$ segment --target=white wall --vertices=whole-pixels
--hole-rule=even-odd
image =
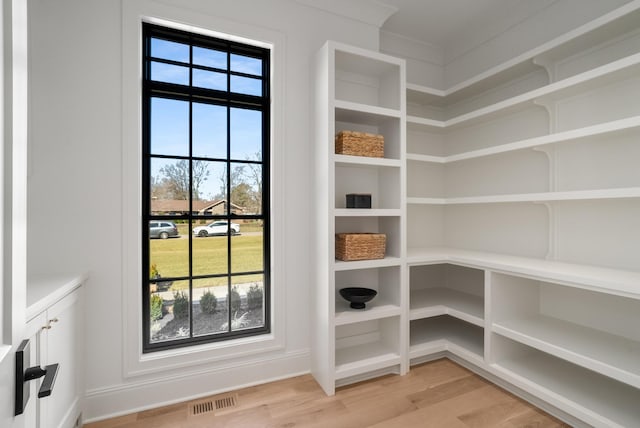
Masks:
[[[101,0],[30,0],[31,86],[29,192],[29,272],[89,271],[90,279],[86,286],[87,400],[84,420],[93,420],[258,382],[309,371],[309,288],[310,280],[309,226],[311,145],[309,118],[311,57],[328,38],[371,49],[378,49],[378,29],[286,0],[155,1],[144,0],[108,1]],[[126,347],[123,326],[126,289],[137,286],[137,280],[124,271],[122,254],[129,254],[129,238],[121,234],[126,225],[136,221],[123,203],[124,176],[135,177],[136,171],[127,171],[130,140],[123,146],[123,132],[127,131],[122,114],[129,109],[130,94],[122,92],[123,80],[138,78],[122,74],[123,56],[130,47],[123,27],[133,16],[122,16],[122,11],[134,10],[137,6],[160,10],[186,24],[191,16],[200,23],[225,23],[225,29],[233,28],[280,35],[278,49],[283,55],[284,81],[280,138],[272,143],[279,146],[282,159],[274,160],[281,182],[273,184],[282,193],[273,195],[281,211],[272,214],[286,225],[282,234],[273,237],[283,256],[274,262],[282,275],[273,286],[276,292],[286,291],[283,301],[285,326],[281,326],[283,349],[213,362],[205,354],[182,355],[178,365],[174,358],[154,356],[153,369],[142,375],[133,375],[126,362],[138,357],[137,350]],[[170,369],[161,370],[164,359]]]
[[[85,419],[93,420],[297,373],[309,370],[309,272],[313,272],[309,246],[310,199],[312,154],[310,127],[310,60],[327,38],[376,50],[379,38],[377,28],[300,5],[292,0],[111,0],[30,0],[30,131],[28,260],[30,273],[88,270],[91,277],[86,286],[87,401]],[[284,291],[281,349],[216,361],[199,349],[176,360],[172,355],[154,355],[151,371],[135,375],[129,363],[138,358],[138,350],[125,345],[129,331],[123,332],[128,296],[140,286],[124,265],[138,261],[124,260],[122,255],[132,253],[132,237],[121,234],[136,219],[135,213],[124,212],[123,192],[137,187],[137,182],[123,182],[123,177],[136,177],[136,171],[129,171],[131,142],[122,111],[137,110],[130,104],[131,94],[124,91],[137,76],[123,75],[123,58],[132,47],[125,28],[137,6],[163,11],[164,16],[181,22],[228,29],[276,35],[283,62],[282,125],[280,138],[272,142],[281,149],[273,165],[279,165],[276,200],[279,211],[272,214],[287,227],[273,240],[283,256],[273,262],[282,274],[274,286],[276,292]],[[444,74],[432,64],[443,59],[437,49],[426,54],[418,52],[411,58],[434,75],[417,82],[447,87],[528,49],[627,1],[623,0],[559,0],[544,11],[545,26],[538,27],[528,20],[447,63]],[[383,47],[388,53],[398,42],[387,37]]]

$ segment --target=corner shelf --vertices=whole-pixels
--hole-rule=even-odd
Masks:
[[[482,364],[484,359],[484,330],[480,327],[445,315],[442,316],[411,321],[410,332],[410,347],[409,356],[411,360],[439,352],[448,351],[478,364]]]
[[[449,129],[460,126],[470,125],[480,120],[488,120],[497,115],[502,115],[512,112],[526,104],[543,99],[556,99],[573,95],[579,92],[619,80],[638,76],[640,72],[640,53],[638,53],[578,74],[548,85],[490,105],[446,120],[425,119],[413,117],[407,118],[408,122],[428,127]]]
[[[517,56],[446,89],[442,90],[414,84],[406,84],[412,100],[417,98],[420,103],[439,106],[452,104],[460,100],[475,96],[492,88],[498,83],[510,80],[527,74],[541,67],[538,58],[558,59],[566,58],[577,52],[586,50],[605,41],[614,39],[626,33],[636,30],[640,19],[640,1],[634,0],[600,17]]]
[[[410,319],[413,320],[444,315],[449,315],[453,317],[484,328],[484,298],[455,290],[442,287],[443,288],[435,288],[416,290],[411,291],[410,296]]]
[[[444,163],[444,164],[506,153],[519,150],[537,148],[549,145],[557,144],[599,136],[634,130],[640,128],[640,115],[627,118],[603,123],[581,128],[542,136],[495,146],[483,149],[475,150],[448,156],[434,156],[408,153],[405,157],[409,160],[430,163]]]

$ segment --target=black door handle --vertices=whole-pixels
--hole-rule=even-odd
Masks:
[[[44,369],[39,366],[26,368],[30,360],[30,344],[28,339],[21,342],[16,352],[15,396],[15,416],[22,414],[29,398],[29,388],[25,388],[24,384],[31,380],[37,379],[44,376],[44,378],[38,393],[38,398],[42,398],[51,395],[57,375],[59,364],[55,364],[47,365]]]
[[[59,364],[55,363],[57,364],[48,365],[43,369],[39,366],[35,366],[27,369],[24,373],[24,381],[34,380],[43,376],[45,377],[42,383],[38,393],[38,398],[42,398],[51,395],[52,390],[56,379],[59,366]]]

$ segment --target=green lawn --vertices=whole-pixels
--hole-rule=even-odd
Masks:
[[[174,239],[155,239],[150,241],[151,265],[156,265],[158,271],[163,278],[188,276],[188,239]],[[193,238],[193,275],[220,274],[226,274],[228,269],[227,250],[227,237],[223,236],[199,238]],[[262,248],[263,244],[262,235],[240,235],[231,237],[231,273],[263,270]],[[194,281],[194,287],[207,287],[226,284],[226,278],[213,278]],[[262,275],[251,275],[234,278],[234,283],[242,283],[258,281],[262,282]],[[188,288],[187,281],[173,283],[172,290]]]

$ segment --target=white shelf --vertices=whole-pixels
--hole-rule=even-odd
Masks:
[[[336,349],[335,366],[335,379],[338,380],[389,367],[400,364],[400,356],[396,349],[386,345],[380,341],[376,341],[344,348]]]
[[[358,156],[335,154],[334,157],[335,164],[338,166],[347,166],[378,167],[401,168],[401,161],[398,159],[381,158]]]
[[[572,201],[581,200],[598,200],[640,198],[640,187],[587,190],[532,193],[479,196],[444,198],[421,198],[411,197],[407,198],[407,204],[436,205],[453,205],[476,204],[507,203],[534,202]]]
[[[440,317],[411,321],[410,328],[410,349],[409,353],[410,359],[418,358],[438,352],[447,351],[476,362],[483,360],[484,350],[484,329],[447,316]]]
[[[336,120],[346,122],[352,122],[366,124],[379,124],[381,120],[387,120],[391,118],[398,119],[400,118],[402,114],[401,110],[392,109],[383,107],[375,106],[336,99],[334,101],[334,105],[336,112]]]
[[[635,341],[550,317],[538,316],[519,319],[512,319],[493,324],[493,331],[504,336],[584,367],[630,385],[636,388],[640,388],[640,342]]]
[[[469,125],[479,120],[487,120],[499,114],[503,115],[521,108],[526,104],[547,98],[554,99],[571,96],[579,92],[624,79],[636,76],[640,73],[640,52],[621,59],[548,85],[490,105],[443,121],[431,119],[424,119],[413,117],[407,118],[407,122],[435,128],[451,128],[464,125]]]
[[[407,153],[406,158],[408,160],[429,163],[447,163],[447,157],[443,156],[426,155],[420,154]]]
[[[515,77],[525,75],[540,67],[535,64],[535,59],[542,56],[562,59],[570,56],[579,51],[585,50],[638,28],[640,9],[640,1],[634,0],[625,5],[537,47],[489,69],[471,78],[454,85],[444,90],[407,83],[407,89],[412,93],[407,97],[421,97],[420,101],[425,104],[429,104],[437,106],[451,104],[461,99],[469,98],[492,88],[498,83],[510,80]]]
[[[483,297],[470,294],[447,288],[430,288],[432,289],[413,290],[410,294],[410,319],[413,320],[444,315],[449,315],[475,325],[482,327],[484,326],[484,299]]]
[[[414,205],[445,205],[447,202],[446,198],[434,198],[412,197],[407,197],[407,204]]]
[[[604,268],[593,266],[522,257],[493,253],[470,251],[444,247],[434,247],[430,248],[409,248],[407,252],[407,261],[409,265],[416,265],[442,263],[451,263],[474,268],[485,269],[525,276],[530,278],[562,284],[584,289],[603,292],[629,298],[640,299],[640,272]]]
[[[500,360],[491,367],[500,375],[514,385],[532,393],[562,410],[578,416],[590,425],[610,428],[617,427],[635,427],[640,419],[640,391],[629,386],[545,354],[533,351],[518,358]]]
[[[369,260],[353,261],[345,261],[335,260],[334,267],[334,271],[341,271],[373,268],[384,267],[399,266],[403,263],[403,259],[399,257],[386,257],[382,259]]]
[[[385,318],[402,315],[400,306],[381,300],[380,296],[378,296],[366,304],[366,308],[361,310],[350,308],[349,303],[345,301],[340,297],[336,297],[336,302],[335,325],[337,326],[372,320]]]
[[[339,209],[335,209],[334,213],[336,217],[396,217],[401,216],[401,209],[372,209],[350,208],[341,208]]]
[[[599,124],[572,130],[547,135],[472,151],[446,156],[438,156],[415,154],[408,153],[405,157],[409,160],[431,163],[449,163],[495,155],[519,150],[528,149],[567,142],[636,129],[640,127],[640,116],[632,117]]]
[[[414,125],[420,128],[424,128],[428,130],[433,129],[445,129],[446,125],[445,121],[438,120],[409,115],[405,118],[408,125]]]

